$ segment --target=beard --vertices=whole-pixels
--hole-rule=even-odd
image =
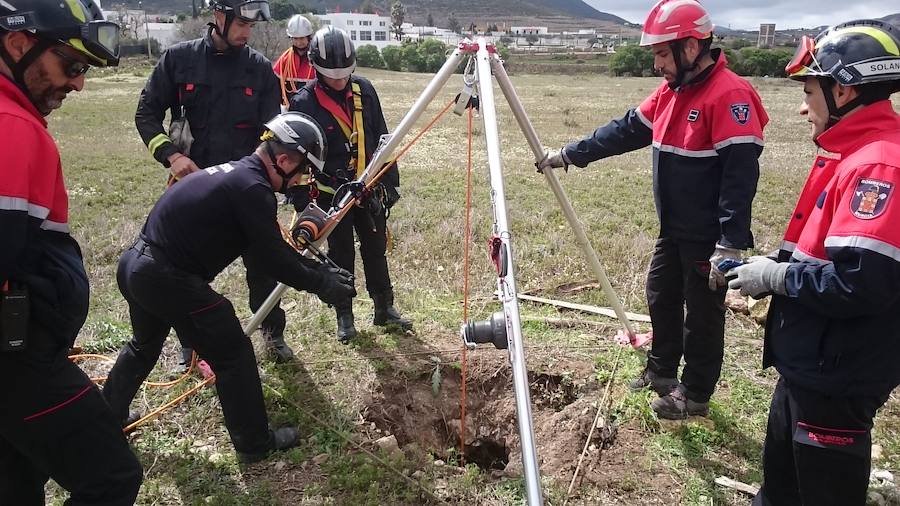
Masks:
[[[54,86],[50,76],[46,69],[40,64],[33,64],[25,73],[25,83],[32,102],[40,113],[44,116],[48,116],[53,110],[60,108],[68,93],[74,89],[68,84],[61,86]]]

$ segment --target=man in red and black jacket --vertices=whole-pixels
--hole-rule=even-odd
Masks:
[[[900,205],[897,194],[900,183],[900,116],[893,110],[889,95],[900,90],[900,29],[878,20],[860,20],[838,25],[823,32],[815,40],[804,37],[793,61],[785,68],[789,77],[804,83],[801,111],[811,125],[812,140],[824,151],[815,159],[788,225],[777,260],[757,256],[729,272],[731,287],[756,298],[773,293],[766,324],[763,366],[774,366],[781,376],[773,394],[763,454],[764,483],[753,504],[757,506],[806,505],[865,505],[871,462],[871,432],[874,416],[900,382],[900,290]]]
[[[740,251],[753,247],[753,237],[750,230],[751,210],[759,173],[758,159],[763,147],[763,130],[769,119],[754,88],[727,68],[725,56],[717,49],[710,49],[713,26],[706,11],[698,2],[662,0],[652,9],[644,26],[641,46],[652,46],[655,67],[667,80],[637,107],[582,140],[548,153],[538,167],[584,166],[593,161],[653,145],[653,188],[660,229],[648,276],[646,289],[653,330],[653,344],[644,373],[630,385],[635,389],[650,387],[662,396],[651,404],[659,417],[676,419],[708,414],[708,404],[720,375],[724,352],[724,314],[725,278],[716,267],[725,258],[739,258]],[[676,378],[682,355],[685,363],[680,383]]]
[[[0,171],[0,355],[0,487],[0,504],[23,506],[44,505],[44,485],[50,477],[72,495],[67,504],[92,505],[133,505],[142,479],[142,468],[126,442],[120,424],[93,383],[67,356],[88,314],[89,286],[79,245],[70,234],[67,194],[58,150],[43,118],[59,107],[69,92],[82,90],[90,66],[118,65],[118,25],[104,21],[98,6],[91,0],[75,0],[61,4],[55,0],[7,0],[0,3],[0,121],[3,167]]]
[[[280,94],[277,77],[273,74],[270,62],[260,53],[247,45],[255,23],[269,20],[269,6],[265,0],[214,0],[214,21],[204,37],[180,43],[168,49],[161,57],[142,92],[135,115],[136,128],[155,159],[169,169],[173,181],[200,169],[247,156],[256,149],[264,123],[279,113]],[[278,361],[291,361],[295,355],[284,340],[285,312],[276,304],[261,326],[268,352]],[[276,287],[275,280],[248,266],[247,277],[250,310],[256,311]],[[189,147],[176,145],[162,126],[168,109],[174,117],[183,116],[187,121],[193,140]],[[185,369],[191,360],[190,342],[184,344],[180,368]]]

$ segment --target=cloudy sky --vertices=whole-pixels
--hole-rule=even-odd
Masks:
[[[877,18],[900,12],[900,3],[896,0],[854,1],[838,0],[700,0],[709,11],[715,25],[737,29],[758,29],[759,23],[776,23],[776,29],[807,27],[836,24],[840,22],[862,18]],[[583,0],[600,11],[612,13],[632,22],[642,23],[655,0]]]

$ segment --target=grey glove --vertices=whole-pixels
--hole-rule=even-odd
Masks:
[[[755,299],[759,299],[771,294],[786,295],[785,283],[786,273],[789,263],[785,262],[781,263],[776,262],[769,258],[761,256],[754,256],[749,258],[745,264],[734,268],[728,272],[729,281],[728,286],[732,289],[739,289],[742,295],[749,295]]]
[[[354,285],[354,276],[344,269],[322,265],[319,270],[323,277],[320,285],[318,289],[314,291],[321,301],[330,305],[335,305],[356,296],[356,291]]]
[[[710,267],[708,282],[708,286],[710,290],[715,291],[720,288],[726,286],[727,282],[724,272],[718,269],[719,264],[725,260],[732,260],[741,261],[741,250],[726,247],[716,243],[715,250],[709,259]]]
[[[564,148],[552,150],[550,149],[545,149],[544,156],[542,160],[536,163],[537,172],[543,173],[543,170],[547,168],[558,168],[562,167],[567,169],[571,162],[565,154]]]

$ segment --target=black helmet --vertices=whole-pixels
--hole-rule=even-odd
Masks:
[[[817,78],[823,91],[829,114],[828,129],[850,111],[861,105],[865,105],[887,98],[892,93],[900,90],[900,29],[888,23],[876,20],[857,20],[840,24],[825,30],[814,39],[804,36],[792,59],[785,68],[788,77],[802,82],[811,77]],[[841,107],[837,107],[831,90],[835,83],[847,86],[861,86],[859,95]]]
[[[311,116],[298,112],[287,112],[274,117],[264,125],[266,130],[260,139],[266,141],[275,142],[292,151],[296,151],[302,154],[307,162],[315,167],[319,171],[323,170],[327,147],[324,134],[320,126]],[[280,174],[287,180],[294,175]]]
[[[343,30],[327,26],[317,31],[313,36],[309,50],[310,59],[314,67],[319,74],[334,79],[343,79],[349,77],[354,71],[356,67],[356,55],[354,46],[348,34]]]
[[[213,0],[212,6],[216,10],[222,11],[228,17],[234,16],[248,22],[265,21],[271,21],[271,17],[269,4],[267,0]]]
[[[115,23],[106,21],[97,3],[93,0],[2,0],[0,4],[0,29],[7,32],[26,31],[34,35],[43,42],[35,47],[39,52],[30,57],[23,57],[19,64],[25,63],[21,71],[52,44],[60,43],[68,45],[86,56],[93,65],[102,66],[117,66],[119,61],[119,26]],[[16,74],[16,63],[11,64],[8,55],[4,54],[4,59]]]
[[[805,37],[792,60],[785,69],[791,79],[804,80],[808,77],[830,77],[839,83],[848,86],[887,81],[897,81],[900,85],[900,29],[888,23],[876,20],[856,20],[834,26],[825,30],[813,40]]]

